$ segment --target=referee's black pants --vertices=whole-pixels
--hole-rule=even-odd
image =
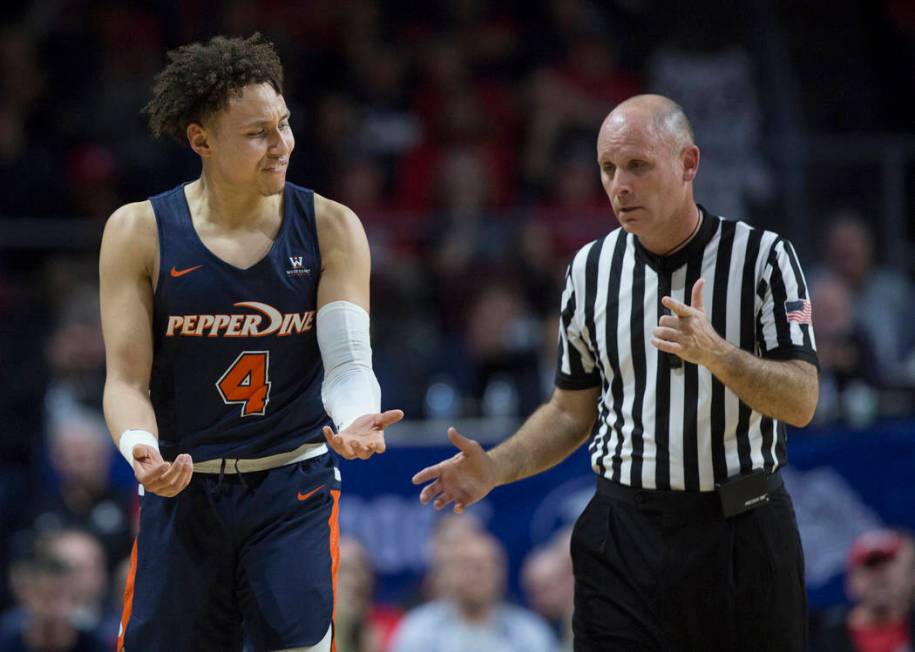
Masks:
[[[756,509],[725,520],[717,494],[643,490],[624,487],[600,478],[597,492],[575,525],[570,545],[576,582],[573,627],[575,652],[725,652],[804,652],[807,648],[807,612],[803,558],[793,506],[784,486],[770,493],[770,501]]]

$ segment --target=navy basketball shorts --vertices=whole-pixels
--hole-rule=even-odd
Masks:
[[[579,652],[804,652],[807,648],[807,607],[804,580],[804,561],[792,503],[784,486],[770,493],[770,501],[753,510],[727,519],[722,514],[718,494],[641,490],[599,481],[598,491],[576,523],[570,544],[576,585],[573,620],[574,650]]]
[[[140,525],[132,555],[118,645],[119,652],[240,651],[244,645],[257,652],[315,645],[323,639],[331,626],[334,610],[334,590],[338,559],[338,504],[340,493],[339,474],[330,454],[264,471],[241,474],[194,474],[189,485],[173,499],[147,493],[141,498]]]

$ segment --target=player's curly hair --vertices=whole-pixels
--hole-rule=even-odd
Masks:
[[[192,43],[167,52],[169,63],[156,77],[151,101],[142,109],[148,115],[150,129],[155,137],[170,136],[182,145],[187,143],[186,130],[189,124],[199,122],[227,107],[231,96],[239,96],[244,87],[251,84],[269,83],[277,93],[282,93],[283,70],[273,44],[256,32],[247,39],[217,36],[204,43]]]

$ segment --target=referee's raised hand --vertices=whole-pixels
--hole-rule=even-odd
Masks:
[[[454,513],[462,513],[466,507],[485,497],[497,485],[495,465],[479,443],[464,437],[452,426],[448,431],[448,439],[460,450],[456,455],[437,464],[424,468],[413,476],[412,482],[417,485],[433,481],[424,487],[420,495],[420,501],[424,504],[434,500],[433,506],[439,511],[454,501]]]
[[[691,294],[691,305],[687,305],[668,296],[662,298],[661,303],[674,314],[661,316],[658,327],[653,330],[652,345],[662,351],[674,354],[686,361],[708,367],[717,356],[722,353],[727,346],[727,342],[718,335],[709,321],[704,309],[703,299],[704,279],[699,278],[694,285]]]

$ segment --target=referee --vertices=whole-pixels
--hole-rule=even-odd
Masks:
[[[488,452],[450,428],[449,437],[459,453],[414,475],[414,484],[428,483],[419,497],[439,510],[453,501],[456,513],[485,496],[494,487],[527,477],[557,464],[587,439],[598,491],[576,523],[570,545],[576,581],[573,627],[576,651],[804,651],[807,635],[804,565],[793,508],[778,470],[786,463],[785,423],[803,427],[812,419],[818,396],[817,359],[805,281],[791,243],[775,234],[715,216],[693,201],[693,183],[701,159],[688,120],[678,105],[664,97],[643,94],[621,103],[604,120],[597,140],[597,157],[603,185],[622,227],[580,249],[569,267],[562,299],[556,391],[512,437]]]

